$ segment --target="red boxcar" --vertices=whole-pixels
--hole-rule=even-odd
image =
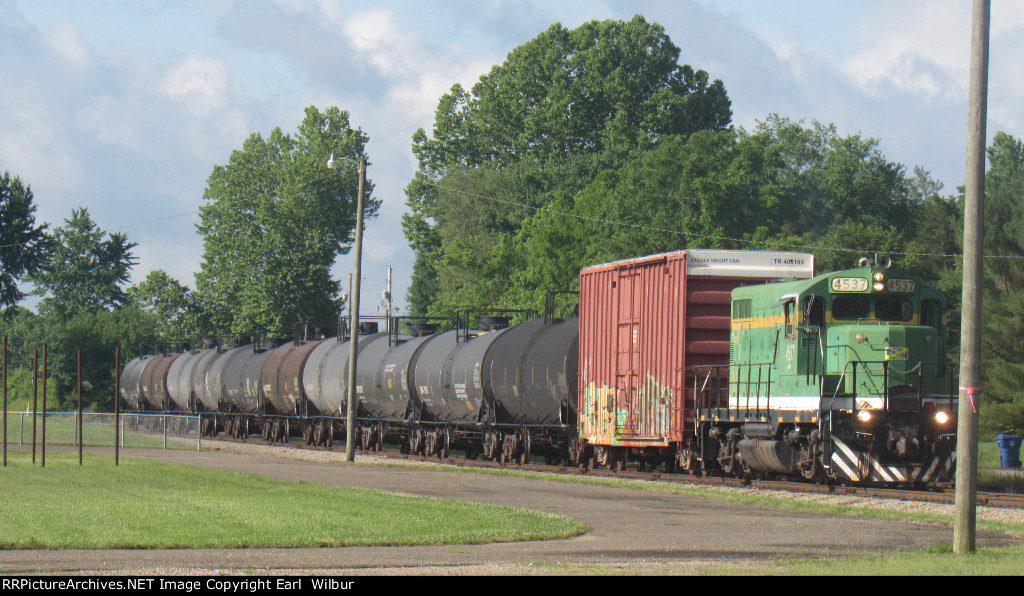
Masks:
[[[730,294],[738,286],[784,278],[812,278],[814,255],[802,253],[716,250],[687,250],[592,266],[582,270],[580,282],[580,322],[578,406],[580,436],[591,465],[625,466],[627,457],[648,465],[689,466],[688,449],[694,426],[692,368],[699,365],[725,365],[729,364]]]

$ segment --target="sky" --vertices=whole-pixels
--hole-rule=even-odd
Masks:
[[[195,227],[207,179],[251,133],[295,132],[307,105],[348,110],[352,125],[368,134],[369,176],[382,203],[378,217],[367,222],[363,255],[362,312],[371,314],[380,303],[388,266],[393,266],[393,294],[402,313],[414,257],[401,231],[405,187],[417,169],[410,141],[418,127],[430,132],[438,100],[456,82],[468,88],[515,49],[557,22],[570,29],[590,20],[630,19],[635,13],[661,25],[681,52],[680,61],[723,81],[732,103],[734,125],[750,129],[773,113],[796,121],[834,123],[839,134],[875,138],[888,160],[925,169],[952,194],[964,182],[971,15],[970,0],[790,0],[771,2],[760,0],[405,0],[0,0],[0,167],[32,186],[39,221],[58,228],[75,208],[86,207],[100,229],[123,232],[136,244],[132,284],[159,268],[192,288],[204,248]],[[1013,0],[992,1],[987,145],[999,130],[1024,139],[1024,77],[1019,76],[1018,57],[1024,56],[1024,3]],[[339,279],[348,280],[352,256],[342,255],[333,269]]]

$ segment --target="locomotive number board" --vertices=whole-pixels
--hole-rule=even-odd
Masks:
[[[837,292],[864,292],[868,290],[869,282],[868,278],[858,277],[837,277],[832,279],[831,286],[832,291]]]

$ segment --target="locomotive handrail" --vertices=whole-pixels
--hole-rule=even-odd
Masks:
[[[881,397],[883,401],[882,410],[886,412],[890,412],[889,403],[890,394],[889,379],[889,360],[874,361],[850,360],[845,365],[830,401],[828,409],[833,409],[835,399],[839,396],[839,389],[842,385],[848,369],[852,364],[853,392],[843,395],[852,398],[851,411],[857,411],[857,370],[858,366],[862,366],[870,372],[869,365],[882,365],[883,380],[881,390]],[[940,370],[946,367],[955,368],[953,364],[936,362],[932,363],[920,362],[918,364],[903,373],[904,377],[918,370],[917,398],[918,407],[919,411],[924,397],[924,367],[935,367]],[[953,391],[953,375],[951,369],[950,380],[949,407],[952,407]]]

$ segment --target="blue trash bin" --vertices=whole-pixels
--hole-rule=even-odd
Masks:
[[[1022,437],[1017,435],[1007,434],[999,434],[996,438],[1000,453],[1001,467],[1006,468],[1021,467],[1021,463],[1019,458],[1022,441]]]

